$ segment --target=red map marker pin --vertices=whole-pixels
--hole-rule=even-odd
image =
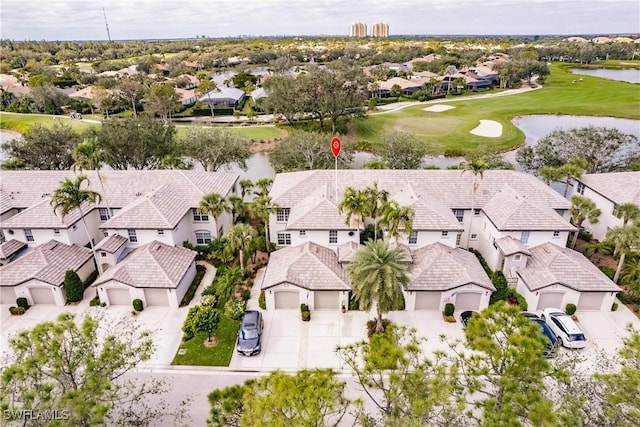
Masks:
[[[341,139],[338,137],[334,137],[331,141],[331,149],[334,156],[334,157],[338,157],[341,151]]]

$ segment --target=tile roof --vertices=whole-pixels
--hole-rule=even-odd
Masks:
[[[409,183],[403,188],[399,192],[391,193],[388,198],[395,200],[402,206],[409,206],[413,208],[415,215],[413,226],[413,230],[448,230],[463,231],[463,227],[454,215],[451,209],[447,207],[441,202],[426,192],[417,190],[413,184]]]
[[[56,286],[63,286],[65,272],[70,269],[77,270],[94,258],[90,249],[74,245],[67,245],[55,240],[51,240],[27,253],[16,260],[0,268],[0,286],[15,286],[30,280],[35,279]]]
[[[113,253],[117,252],[120,248],[128,242],[128,239],[123,236],[118,235],[114,234],[102,239],[95,247],[96,252],[98,250],[113,254]]]
[[[611,173],[586,174],[581,176],[578,180],[583,183],[588,187],[617,204],[632,203],[640,206],[640,172],[615,172]]]
[[[556,284],[560,284],[580,292],[589,291],[608,291],[617,292],[622,290],[584,256],[576,251],[547,242],[529,249],[532,255],[525,268],[518,269],[517,273],[531,292]]]
[[[576,228],[549,207],[537,204],[529,200],[527,194],[519,194],[508,185],[504,185],[500,190],[495,193],[491,199],[481,207],[487,217],[491,220],[498,230],[504,231],[513,230],[551,230],[574,231]]]
[[[360,244],[356,242],[351,241],[337,246],[338,261],[341,263],[350,262],[356,252],[361,248]]]
[[[324,185],[292,208],[287,224],[287,229],[296,230],[300,229],[307,230],[317,229],[322,230],[332,229],[339,230],[347,230],[355,228],[346,223],[346,214],[340,214],[336,205],[333,201],[329,201],[325,195]]]
[[[523,244],[519,239],[515,239],[510,236],[505,236],[496,240],[495,243],[505,256],[507,256],[518,253],[522,253],[527,255],[531,255],[531,253],[526,245]]]
[[[157,241],[153,241],[137,248],[132,251],[117,264],[106,271],[92,286],[102,285],[110,281],[114,281],[137,288],[161,288],[176,289],[194,261],[197,253],[183,247],[174,247]]]
[[[418,249],[413,252],[414,265],[410,273],[411,280],[407,290],[414,291],[442,291],[457,288],[469,284],[475,284],[492,291],[496,290],[494,286],[474,254],[463,249],[450,247],[437,242]]]
[[[330,249],[311,242],[307,242],[301,245],[281,249],[272,253],[264,277],[262,289],[267,289],[282,283],[289,283],[310,290],[351,290],[347,274],[339,262],[336,253]]]
[[[0,259],[7,259],[22,249],[28,246],[25,242],[19,241],[15,239],[10,240],[0,244]]]
[[[37,202],[26,209],[2,222],[2,228],[22,228],[45,229],[58,228],[65,229],[72,226],[81,220],[81,216],[80,209],[75,209],[63,218],[52,209],[50,197],[46,196],[43,200]],[[85,215],[93,210],[94,205],[85,202],[82,206]]]
[[[123,228],[146,229],[173,229],[190,209],[191,207],[183,197],[174,190],[170,184],[165,184],[153,192],[141,196],[136,200],[114,215],[111,219],[100,225],[100,229],[114,229]]]

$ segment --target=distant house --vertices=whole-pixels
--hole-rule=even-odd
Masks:
[[[245,96],[245,92],[239,89],[222,86],[218,88],[220,89],[209,92],[198,99],[202,103],[215,108],[225,107],[232,108],[237,108],[244,98]]]
[[[267,98],[268,96],[267,92],[261,87],[258,88],[252,91],[250,95],[254,102],[258,100],[258,99]]]
[[[186,89],[176,88],[175,90],[178,95],[180,98],[180,102],[184,105],[189,105],[194,104],[198,99],[198,97],[195,93],[193,89]]]

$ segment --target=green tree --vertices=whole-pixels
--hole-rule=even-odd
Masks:
[[[249,151],[249,142],[241,137],[236,133],[224,128],[216,127],[195,127],[188,130],[187,134],[182,139],[182,145],[187,155],[202,165],[206,171],[216,171],[225,166],[236,164],[241,168],[246,169],[246,160],[252,155]]]
[[[616,217],[623,219],[623,226],[627,226],[630,222],[636,224],[640,223],[640,208],[637,204],[631,203],[625,203],[618,206],[616,210]]]
[[[39,124],[34,124],[31,129],[19,138],[13,139],[1,145],[10,160],[21,162],[25,169],[46,170],[68,170],[73,162],[71,154],[72,150],[80,141],[78,134],[69,126],[57,119],[50,127]]]
[[[210,417],[207,421],[207,425],[213,427],[240,427],[240,419],[244,410],[245,401],[244,397],[246,390],[251,388],[256,380],[248,380],[242,385],[235,385],[229,386],[223,389],[217,389],[213,391],[208,395],[208,399],[211,406]]]
[[[259,196],[267,196],[269,192],[270,188],[273,183],[273,179],[265,177],[266,178],[261,178],[256,181],[253,186],[258,189],[254,193]]]
[[[597,208],[595,203],[587,197],[578,195],[573,195],[571,198],[571,206],[569,210],[571,222],[574,225],[578,228],[574,235],[571,248],[575,248],[579,232],[585,220],[592,224],[596,224],[599,222],[599,218],[601,214],[601,210]]]
[[[402,248],[398,247],[390,249],[388,243],[382,240],[374,241],[369,240],[363,248],[357,251],[347,269],[353,288],[354,295],[358,301],[360,310],[369,311],[375,302],[377,312],[376,327],[376,332],[381,333],[384,329],[382,321],[382,315],[394,309],[403,299],[403,290],[409,283],[408,271],[410,266],[406,259],[406,255]]]
[[[331,138],[324,134],[316,132],[310,132],[297,130],[292,132],[275,146],[270,155],[270,162],[277,173],[303,170],[326,169],[333,169],[335,165],[335,160],[331,151],[330,142]],[[353,159],[354,147],[348,140],[343,140],[342,150],[338,158],[338,166],[341,168],[347,168]]]
[[[234,195],[236,194],[232,194],[227,196],[227,200],[231,209],[231,213],[233,217],[234,221],[235,221],[237,215],[245,216],[246,207],[245,203],[241,197]]]
[[[237,286],[241,283],[242,277],[242,270],[237,266],[226,268],[222,274],[216,279],[215,286],[215,293],[218,297],[222,306],[231,297]]]
[[[253,241],[258,235],[251,225],[240,223],[232,226],[228,231],[224,237],[228,246],[234,253],[238,251],[239,255],[240,269],[244,271],[245,254],[249,252]]]
[[[161,159],[160,163],[158,167],[159,169],[168,170],[166,169],[175,170],[188,170],[193,169],[193,164],[190,162],[185,160],[183,157],[171,154],[169,154]]]
[[[344,192],[342,200],[338,206],[338,209],[341,214],[346,212],[346,218],[345,220],[347,225],[354,225],[360,231],[360,225],[364,224],[366,212],[366,202],[367,204],[366,196],[363,191],[357,190],[351,187],[347,187]]]
[[[137,106],[143,99],[148,89],[144,84],[132,78],[126,78],[118,82],[118,96],[124,101],[132,106],[134,117],[137,117]]]
[[[374,240],[377,240],[379,222],[382,215],[384,205],[388,200],[389,192],[378,187],[378,182],[374,181],[373,185],[365,188],[363,192],[366,200],[365,207],[365,211],[368,217],[372,218],[374,222]]]
[[[56,411],[60,414],[67,414],[69,419],[48,421],[46,425],[55,426],[132,425],[147,425],[160,418],[172,413],[176,414],[176,423],[184,414],[184,402],[177,403],[175,408],[155,397],[167,391],[165,384],[152,379],[136,380],[136,376],[128,375],[142,362],[149,360],[154,348],[149,332],[140,330],[131,322],[119,322],[115,324],[85,315],[77,324],[72,314],[61,314],[55,321],[40,323],[31,329],[21,331],[10,339],[10,359],[1,367],[2,379],[0,397],[3,409],[13,410]]]
[[[85,216],[84,206],[91,203],[95,204],[101,202],[101,195],[89,189],[83,189],[83,183],[86,182],[88,187],[90,183],[88,179],[85,175],[79,175],[73,182],[68,178],[61,182],[60,186],[56,189],[51,197],[51,205],[56,215],[60,215],[63,219],[72,212],[78,209],[98,270],[101,273],[100,263],[97,257],[94,246],[93,241],[86,223]]]
[[[640,260],[636,258],[627,263],[623,269],[620,277],[621,281],[627,288],[629,294],[636,297],[640,297]]]
[[[280,207],[267,195],[260,195],[252,200],[249,206],[249,210],[251,214],[262,221],[265,229],[266,249],[268,255],[270,253],[271,245],[269,227],[269,219],[270,215],[276,213]]]
[[[547,185],[551,185],[552,182],[559,182],[562,178],[562,172],[560,167],[542,166],[537,171],[538,175],[542,178]]]
[[[200,212],[209,215],[213,218],[217,228],[220,224],[218,223],[220,215],[226,212],[229,213],[231,212],[231,207],[228,201],[224,197],[217,193],[209,193],[204,196],[200,202],[198,209]]]
[[[211,112],[211,116],[214,117],[214,104],[211,98],[211,92],[218,91],[218,87],[214,80],[210,79],[205,79],[200,81],[194,92],[195,94],[200,96],[207,95],[208,103]]]
[[[215,333],[219,323],[219,314],[217,309],[212,306],[202,305],[198,310],[194,320],[195,320],[196,332],[206,332],[208,335],[208,342],[211,342],[211,337],[213,333]]]
[[[58,114],[62,113],[62,108],[64,105],[68,105],[69,99],[67,96],[52,85],[46,84],[47,85],[38,86],[31,88],[28,97],[30,97],[32,101],[32,112],[38,112],[48,114]]]
[[[408,206],[400,206],[395,200],[390,200],[383,204],[380,224],[387,229],[389,236],[394,238],[397,244],[402,230],[408,236],[413,232],[413,222],[415,215],[414,210]]]
[[[109,205],[104,185],[104,177],[100,174],[100,170],[109,159],[109,154],[99,146],[95,138],[89,138],[84,141],[72,149],[72,157],[74,162],[71,168],[75,171],[92,170],[96,171],[97,176],[101,186],[103,196],[104,196],[110,218],[112,212]]]
[[[277,75],[269,77],[264,83],[263,86],[268,95],[265,101],[265,106],[267,110],[275,115],[283,115],[289,124],[293,123],[299,113],[303,111],[303,104],[304,99],[300,96],[300,82],[304,79],[301,77],[296,77],[288,75]]]
[[[68,303],[69,302],[76,302],[82,300],[84,291],[84,286],[80,278],[77,273],[73,270],[68,270],[65,272],[64,283],[64,292]]]
[[[384,135],[382,146],[376,150],[376,153],[385,164],[388,169],[419,169],[424,157],[427,153],[426,145],[415,136],[405,132],[391,132]]]
[[[488,162],[482,158],[479,158],[469,162],[465,161],[461,162],[458,168],[462,170],[463,176],[465,172],[470,172],[473,174],[472,189],[472,199],[471,214],[469,226],[470,231],[472,226],[474,216],[475,206],[475,195],[479,187],[478,176],[482,181],[484,174],[484,172],[489,169],[490,166]],[[467,247],[469,247],[470,238],[471,232],[469,232],[467,238]]]
[[[252,190],[254,186],[254,184],[251,179],[243,179],[239,181],[239,183],[241,190],[241,196],[244,201],[245,196],[251,193]]]
[[[456,74],[458,71],[455,65],[448,65],[445,70],[444,74],[448,76],[447,93],[448,95],[450,91],[452,84],[452,76]]]
[[[618,226],[611,229],[606,233],[605,241],[614,245],[615,246],[614,255],[619,254],[619,259],[613,281],[617,283],[623,267],[625,263],[626,256],[640,245],[640,225],[630,224],[624,226]]]
[[[169,124],[172,116],[176,109],[176,106],[180,101],[179,97],[174,88],[169,83],[154,83],[151,87],[145,99],[146,103],[146,110],[159,115],[162,121],[165,125]]]
[[[569,160],[566,164],[559,168],[560,178],[565,178],[565,185],[563,193],[563,197],[566,197],[571,181],[580,178],[585,171],[589,168],[588,162],[584,158],[578,157]]]

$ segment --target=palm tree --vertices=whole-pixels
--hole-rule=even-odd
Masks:
[[[622,272],[621,277],[622,282],[626,285],[629,294],[633,296],[640,296],[640,261],[636,258],[631,261],[630,263],[625,266]]]
[[[245,204],[242,198],[233,194],[227,196],[227,201],[230,206],[232,215],[235,221],[237,214],[244,216]]]
[[[616,213],[617,218],[622,218],[624,227],[630,222],[636,224],[640,222],[640,207],[633,203],[625,203],[618,206]]]
[[[370,310],[375,302],[377,311],[376,332],[383,333],[382,315],[394,309],[403,298],[403,290],[409,283],[408,273],[409,269],[409,264],[405,262],[405,254],[402,248],[398,247],[391,249],[385,240],[375,241],[369,240],[362,249],[356,252],[347,269],[353,288],[354,295],[357,299],[361,310]]]
[[[170,154],[164,157],[160,162],[159,169],[184,170],[188,170],[193,169],[193,165],[189,162],[184,160],[182,157]]]
[[[383,226],[387,228],[388,234],[398,242],[401,230],[410,235],[413,230],[413,222],[415,215],[414,210],[408,206],[400,206],[397,202],[392,200],[387,202],[383,205],[380,223]]]
[[[572,180],[580,178],[585,171],[589,168],[589,164],[587,160],[581,157],[577,157],[569,160],[566,164],[559,168],[558,171],[561,178],[566,178],[565,185],[563,196],[566,198],[569,186]]]
[[[365,188],[364,193],[366,200],[365,211],[368,216],[374,220],[374,240],[377,240],[377,234],[378,224],[381,213],[382,206],[387,202],[389,193],[383,189],[379,189],[377,181],[374,181],[373,186]]]
[[[479,182],[477,181],[478,175],[482,181],[484,172],[490,168],[490,164],[483,158],[479,158],[469,162],[464,161],[460,163],[458,168],[462,170],[462,174],[468,171],[473,174],[471,214],[469,225],[469,231],[467,234],[467,248],[469,247],[475,208],[475,194],[479,187]]]
[[[95,170],[100,183],[108,213],[108,217],[111,217],[112,211],[110,208],[104,186],[104,177],[100,174],[100,170],[103,165],[108,162],[110,158],[110,154],[99,146],[97,140],[94,138],[90,138],[77,145],[72,151],[72,157],[74,161],[72,165],[72,171],[80,170],[81,173],[84,170]]]
[[[571,248],[575,248],[580,230],[585,220],[587,220],[592,224],[598,223],[601,214],[601,210],[597,208],[594,202],[587,197],[576,195],[571,196],[571,206],[569,210],[571,222],[574,225],[579,229],[575,232]]]
[[[205,79],[200,81],[197,88],[194,91],[195,94],[201,96],[206,94],[209,101],[209,104],[212,118],[214,115],[214,107],[213,103],[211,99],[211,92],[218,90],[218,87],[214,80],[209,79]]]
[[[97,267],[99,273],[102,273],[100,264],[97,258],[93,242],[86,223],[84,211],[82,205],[86,203],[99,203],[102,195],[89,189],[83,189],[83,184],[86,180],[87,186],[91,183],[85,175],[79,175],[73,182],[68,178],[61,182],[59,187],[53,193],[50,203],[56,215],[60,215],[63,219],[70,213],[78,208],[82,220]]]
[[[252,215],[262,220],[265,229],[266,249],[268,255],[270,252],[270,245],[271,245],[269,233],[269,217],[279,209],[279,206],[273,202],[271,197],[265,195],[263,196],[259,196],[254,199],[249,206],[249,209]]]
[[[354,223],[358,231],[360,228],[360,224],[364,224],[366,212],[366,205],[367,201],[364,192],[355,189],[351,187],[347,187],[344,192],[342,200],[338,206],[338,209],[341,214],[346,212],[346,224],[350,225]]]
[[[261,178],[256,181],[254,185],[254,186],[259,190],[253,193],[257,195],[260,196],[267,196],[269,192],[269,190],[273,182],[273,179],[269,178]]]
[[[625,261],[626,255],[632,250],[636,249],[640,244],[640,226],[636,225],[629,225],[625,226],[618,226],[608,231],[605,240],[606,241],[615,245],[616,249],[620,256],[617,268],[613,280],[617,283]]]
[[[560,169],[556,167],[548,166],[541,166],[537,171],[538,175],[542,178],[545,183],[550,186],[552,182],[558,182],[562,177],[562,173]]]
[[[246,195],[250,193],[254,186],[254,183],[249,179],[243,179],[239,181],[239,183],[241,190],[241,195],[242,199],[244,199]]]
[[[218,228],[218,218],[222,213],[231,211],[231,207],[226,199],[217,193],[211,193],[204,196],[203,197],[199,205],[198,210],[202,213],[207,214],[212,216]]]
[[[456,74],[458,70],[457,69],[454,65],[448,65],[445,70],[445,75],[449,76],[447,89],[447,94],[449,94],[452,84],[452,82],[451,77],[455,74]]]
[[[230,249],[234,252],[239,252],[240,269],[244,272],[244,257],[245,251],[249,251],[253,241],[257,236],[256,232],[249,224],[239,223],[231,227],[224,237]]]

